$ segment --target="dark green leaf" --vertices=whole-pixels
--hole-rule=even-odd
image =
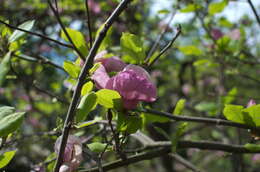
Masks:
[[[172,146],[172,151],[175,152],[176,152],[177,148],[177,145],[180,138],[184,133],[186,130],[188,123],[186,122],[181,122],[181,123],[177,125],[177,129],[175,133],[173,134],[171,138]]]
[[[149,123],[156,122],[163,123],[171,121],[169,120],[171,119],[161,116],[155,115],[148,113],[143,113],[140,115],[143,120],[144,125],[148,124]]]
[[[8,52],[4,57],[2,61],[1,60],[0,69],[0,88],[4,82],[6,78],[6,76],[10,69],[11,52]]]
[[[127,115],[119,113],[118,115],[117,126],[117,130],[123,132],[125,132],[129,134],[135,133],[137,130],[142,128],[142,121],[141,117],[132,115]]]

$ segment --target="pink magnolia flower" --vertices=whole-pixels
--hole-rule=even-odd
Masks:
[[[95,71],[92,77],[96,84],[98,89],[104,88],[118,91],[121,96],[123,101],[123,105],[125,109],[134,109],[140,101],[151,102],[156,101],[156,87],[152,82],[148,73],[142,68],[138,66],[130,64],[131,65],[127,65],[123,62],[117,57],[113,57],[109,58],[99,58],[94,61],[97,62],[101,62],[101,66]],[[107,74],[110,72],[119,72],[112,77]]]
[[[71,135],[69,135],[67,143],[65,149],[63,157],[63,163],[60,168],[59,171],[60,172],[72,172],[76,170],[74,169],[77,169],[83,159],[82,154],[82,144],[79,138],[75,136]],[[61,142],[61,137],[60,137],[56,140],[55,147],[55,151],[57,155],[58,153]]]

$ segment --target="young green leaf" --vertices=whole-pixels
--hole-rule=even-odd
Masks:
[[[16,112],[18,113],[14,113],[7,116],[1,119],[0,120],[0,137],[2,137],[6,136],[11,133],[15,131],[15,130],[19,128],[22,123],[24,116],[25,113],[23,112]]]
[[[5,154],[0,155],[0,169],[4,167],[9,164],[9,163],[13,158],[16,152],[16,150],[12,150],[14,151],[10,151],[3,153]]]
[[[79,122],[85,119],[89,113],[90,112],[96,108],[97,102],[97,95],[93,92],[92,92],[88,94],[84,96],[83,96],[77,109],[76,118],[76,122]]]
[[[244,124],[244,122],[245,124],[243,115],[242,111],[244,108],[243,106],[237,105],[225,105],[223,113],[224,115],[228,120]]]
[[[77,78],[78,77],[81,70],[81,68],[73,63],[69,61],[64,61],[63,66],[64,70],[73,78]]]
[[[136,132],[140,129],[142,128],[142,119],[138,116],[129,115],[127,116],[124,114],[120,114],[119,112],[118,116],[117,125],[117,130],[123,132],[127,132],[125,133],[131,134]]]
[[[186,45],[188,46],[182,46],[178,47],[181,52],[186,55],[193,55],[198,56],[202,54],[202,51],[198,48],[196,46],[190,45]]]
[[[181,115],[182,112],[185,106],[186,100],[184,99],[180,99],[177,103],[174,110],[173,114],[176,115]]]
[[[145,49],[144,51],[143,43],[138,36],[135,35],[130,33],[123,33],[120,39],[120,43],[121,49],[124,55],[123,56],[124,61],[131,63],[136,63],[134,64],[140,63],[144,60],[145,56]]]
[[[144,126],[145,125],[149,123],[156,122],[162,123],[169,122],[170,120],[170,119],[165,117],[151,114],[147,113],[141,113],[140,117],[142,118]]]
[[[107,145],[108,144],[97,142],[95,142],[87,145],[89,149],[93,152],[99,153],[103,152]]]
[[[68,33],[68,34],[72,40],[76,47],[77,48],[78,48],[81,53],[85,56],[88,54],[88,49],[86,43],[86,41],[83,34],[80,32],[76,30],[70,28],[66,28],[66,30]],[[61,32],[61,36],[65,41],[69,42],[69,40],[64,32],[63,31]]]
[[[248,143],[244,145],[245,148],[251,151],[260,151],[260,144],[252,144]]]
[[[10,68],[11,52],[8,52],[4,57],[2,61],[1,60],[0,69],[0,87],[1,87],[6,78],[6,76],[10,69]]]
[[[254,105],[247,108],[243,110],[243,112],[247,112],[249,116],[250,116],[252,121],[256,127],[259,127],[260,125],[260,104],[256,105]]]
[[[180,138],[184,133],[186,130],[188,123],[186,122],[181,122],[181,123],[177,125],[177,129],[175,133],[173,134],[171,138],[172,146],[172,151],[175,152],[176,152],[178,144],[178,142]]]
[[[83,96],[92,91],[93,87],[94,86],[92,81],[88,81],[90,82],[85,83],[82,88],[81,92],[81,96]]]
[[[208,11],[210,15],[214,15],[214,14],[222,12],[226,6],[227,6],[228,2],[227,0],[224,0],[220,2],[214,2],[209,5]]]
[[[202,7],[196,4],[188,4],[188,5],[180,10],[180,12],[185,13],[193,12],[198,9]]]
[[[9,38],[9,43],[11,43],[17,40],[25,34],[25,32],[17,30],[15,30],[11,36]],[[35,21],[33,20],[29,20],[31,21],[27,21],[18,26],[18,28],[23,29],[27,31],[30,31],[31,30],[33,26]]]
[[[116,91],[107,89],[103,89],[99,90],[96,94],[98,98],[97,100],[99,104],[107,108],[112,108],[121,109],[122,105],[121,98],[120,94]]]

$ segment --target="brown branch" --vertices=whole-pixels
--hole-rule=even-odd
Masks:
[[[137,110],[140,112],[145,112],[148,116],[149,114],[149,113],[154,115],[161,116],[177,121],[181,121],[194,122],[210,124],[216,125],[229,126],[233,127],[246,129],[259,130],[259,128],[238,123],[229,121],[227,120],[213,118],[197,117],[180,116],[171,114],[171,113],[166,112],[162,112],[154,110],[148,109],[143,109],[141,110]]]
[[[60,42],[56,40],[41,34],[33,32],[23,29],[17,27],[9,24],[1,20],[0,19],[0,23],[1,23],[12,29],[18,30],[29,34],[32,35],[39,37],[43,39],[45,39],[53,42],[62,46],[69,48],[74,48],[70,45],[65,43]]]
[[[62,133],[61,143],[59,149],[58,157],[55,166],[54,172],[58,172],[63,160],[63,156],[68,137],[69,133],[69,131],[71,127],[78,101],[80,96],[80,92],[87,74],[89,70],[93,65],[94,58],[100,45],[105,37],[108,30],[117,18],[127,7],[127,5],[133,0],[122,0],[120,3],[111,15],[106,21],[103,28],[99,33],[93,44],[87,57],[84,65],[79,76],[75,91],[74,91],[71,103],[68,110],[64,126]]]
[[[85,0],[86,13],[87,17],[87,23],[89,35],[90,49],[92,46],[93,41],[92,36],[92,31],[91,27],[90,14],[88,3],[88,0]]]
[[[260,27],[260,17],[259,17],[255,8],[251,0],[248,0],[248,2],[254,14],[259,25]]]

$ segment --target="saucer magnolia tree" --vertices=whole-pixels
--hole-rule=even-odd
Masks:
[[[15,1],[0,1],[0,169],[4,171],[64,172],[123,171],[209,171],[215,172],[222,170],[234,172],[243,171],[258,171],[260,167],[260,139],[259,68],[259,43],[260,19],[256,1],[249,0],[244,2],[223,0],[195,1],[173,1],[169,2],[121,0],[75,0]],[[234,22],[230,16],[233,6],[242,5],[245,13]]]

